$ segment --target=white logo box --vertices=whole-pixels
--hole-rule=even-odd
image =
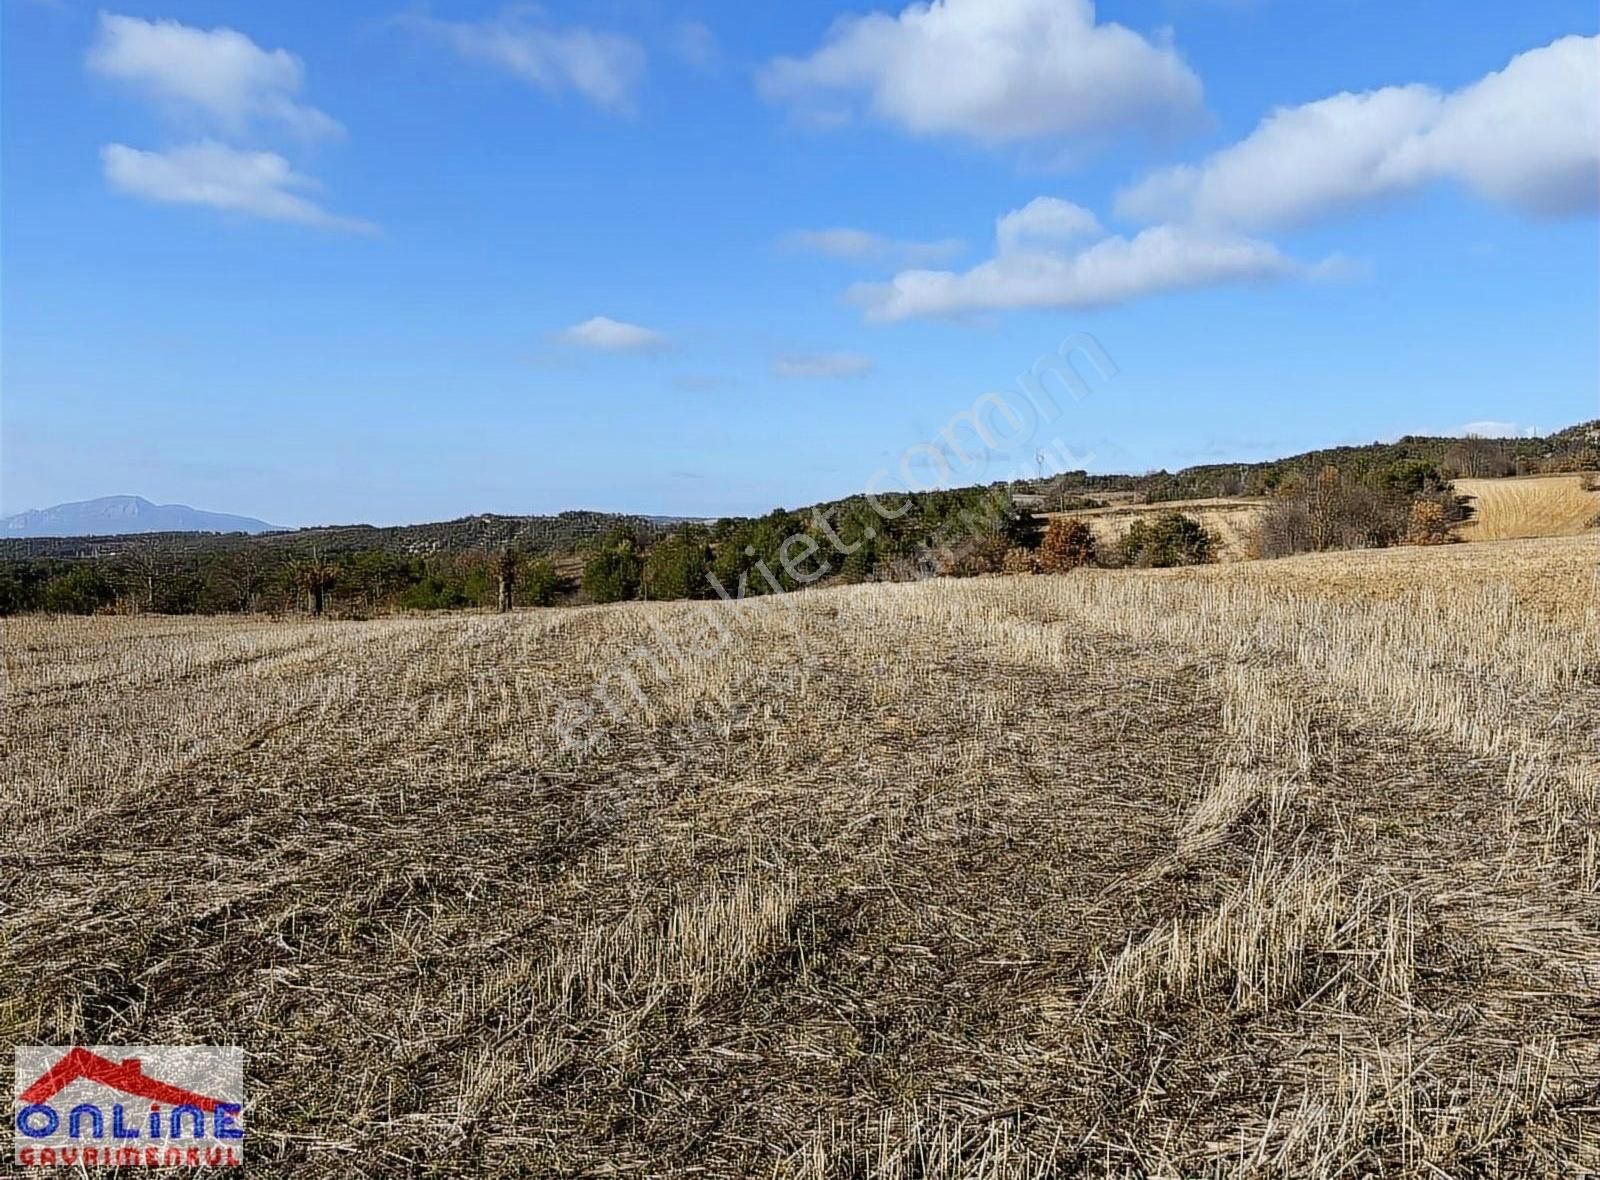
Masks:
[[[236,1046],[123,1045],[119,1046],[18,1046],[14,1052],[13,1160],[23,1166],[97,1167],[102,1166],[209,1167],[242,1165],[244,1142],[244,1053]]]

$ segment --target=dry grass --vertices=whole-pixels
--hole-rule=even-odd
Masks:
[[[1511,479],[1462,479],[1454,482],[1456,492],[1470,498],[1475,516],[1458,531],[1463,540],[1477,541],[1576,536],[1594,529],[1600,517],[1600,492],[1585,490],[1582,475],[1552,475]]]
[[[1600,662],[1591,541],[1582,538],[1337,555],[1182,571],[1110,572],[840,588],[750,610],[675,604],[359,622],[31,618],[8,622],[0,797],[10,821],[0,846],[0,1030],[8,1041],[233,1041],[248,1049],[252,1171],[268,1176],[667,1175],[845,1177],[1564,1176],[1600,1166],[1600,750]],[[596,701],[604,731],[564,746],[554,728],[572,702]],[[690,640],[722,629],[727,642],[698,658]]]
[[[1284,864],[1267,857],[1254,865],[1243,882],[1210,913],[1199,919],[1175,919],[1119,953],[1103,972],[1095,999],[1110,1009],[1151,1014],[1184,1002],[1204,1002],[1215,995],[1235,1013],[1267,1012],[1300,1002],[1339,981],[1346,990],[1359,983],[1395,1003],[1408,1001],[1414,973],[1414,921],[1410,900],[1376,897],[1367,885],[1348,882],[1335,867],[1307,859]]]
[[[1593,537],[1533,539],[1408,549],[1403,554],[1386,550],[1339,551],[1235,565],[1155,571],[1149,577],[1257,587],[1264,591],[1308,594],[1342,601],[1364,603],[1401,601],[1428,589],[1504,587],[1520,611],[1574,627],[1593,629],[1600,617],[1600,545]]]

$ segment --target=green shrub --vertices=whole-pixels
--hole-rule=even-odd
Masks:
[[[417,610],[431,610],[452,609],[473,605],[473,601],[463,590],[461,584],[437,575],[430,574],[423,577],[404,591],[400,598],[400,604],[403,608]]]
[[[660,600],[698,598],[706,596],[709,591],[708,572],[711,567],[711,552],[702,532],[686,530],[672,534],[654,546],[646,557],[643,574],[645,592],[648,598]]]
[[[1176,511],[1166,511],[1149,520],[1136,520],[1121,542],[1122,557],[1130,565],[1159,568],[1207,563],[1215,559],[1216,538],[1193,518]]]
[[[591,602],[603,604],[629,600],[637,597],[640,585],[641,570],[639,559],[630,549],[622,548],[603,549],[591,556],[584,568],[582,579],[583,590]]]
[[[77,565],[49,579],[44,585],[41,597],[41,604],[44,610],[57,613],[90,614],[114,602],[117,596],[116,588],[96,567],[89,565]]]
[[[1018,505],[1009,499],[1002,511],[996,532],[1005,539],[1009,547],[1031,549],[1039,546],[1044,527],[1040,519],[1034,512]]]
[[[522,571],[520,586],[524,598],[529,604],[537,606],[549,606],[554,604],[565,586],[565,581],[548,558],[536,558],[527,562]]]

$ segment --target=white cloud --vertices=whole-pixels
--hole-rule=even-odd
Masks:
[[[665,334],[635,324],[619,321],[603,316],[596,316],[563,331],[562,336],[568,343],[593,350],[620,353],[624,352],[645,353],[662,351],[671,343]]]
[[[871,372],[875,366],[871,358],[856,353],[841,352],[810,354],[785,354],[774,358],[773,371],[776,376],[786,379],[842,379],[863,376]]]
[[[1406,144],[1396,166],[1428,176],[1449,176],[1461,180],[1483,196],[1535,214],[1559,215],[1592,210],[1600,203],[1600,37],[1568,37],[1513,58],[1506,68],[1448,96],[1437,124],[1425,136]]]
[[[966,249],[965,243],[957,239],[926,241],[897,240],[855,228],[837,227],[828,229],[795,231],[785,236],[783,242],[788,248],[814,252],[838,259],[857,261],[890,261],[904,265],[925,265],[954,258]]]
[[[319,188],[314,179],[296,173],[284,157],[270,152],[240,150],[210,140],[165,151],[143,151],[120,144],[105,145],[101,152],[105,178],[117,190],[145,200],[164,203],[199,205],[255,217],[360,233],[376,233],[371,223],[331,214],[302,193]]]
[[[1202,84],[1171,45],[1157,44],[1118,24],[1096,22],[1093,0],[933,0],[909,5],[897,17],[881,12],[836,20],[820,48],[805,58],[779,58],[763,68],[758,81],[765,96],[829,117],[856,108],[917,134],[955,135],[990,144],[1033,139],[1105,135],[1135,127],[1165,129],[1198,116],[1202,105]]]
[[[277,123],[306,138],[338,133],[343,129],[335,119],[297,99],[305,78],[301,59],[282,49],[267,51],[241,32],[221,27],[207,31],[171,20],[151,21],[101,12],[97,37],[87,54],[87,67],[94,73],[135,87],[181,114],[202,116],[213,128],[231,135],[241,135],[255,122]]]
[[[698,21],[689,20],[680,23],[673,32],[671,47],[676,56],[686,64],[703,72],[713,72],[721,63],[721,50],[717,37],[707,25]]]
[[[1104,234],[1099,221],[1091,211],[1067,201],[1051,197],[1038,197],[1022,208],[1008,213],[996,220],[996,238],[1001,253],[1012,252],[1030,245],[1045,245],[1098,237]]]
[[[328,114],[299,100],[306,74],[301,59],[283,49],[265,50],[243,33],[228,28],[200,29],[172,20],[149,21],[101,11],[96,37],[85,58],[88,71],[134,88],[170,115],[232,141],[247,140],[270,127],[306,139],[341,134],[344,128]],[[360,233],[377,232],[370,223],[330,213],[308,195],[319,187],[316,181],[295,171],[288,160],[278,153],[228,145],[208,139],[155,152],[115,143],[101,147],[102,169],[111,187],[147,201],[204,206],[247,216]]]
[[[879,322],[1025,308],[1085,308],[1111,305],[1162,292],[1226,284],[1335,274],[1343,264],[1334,258],[1311,268],[1285,255],[1271,244],[1230,233],[1173,225],[1150,227],[1132,238],[1105,235],[1091,213],[1065,201],[1042,198],[998,219],[996,256],[964,272],[907,269],[886,283],[858,284],[847,294],[850,301],[863,308],[868,319]]]
[[[630,37],[577,26],[556,29],[541,22],[533,10],[508,9],[496,17],[476,22],[446,21],[423,16],[406,16],[402,21],[442,41],[463,57],[487,62],[554,96],[572,90],[602,110],[624,114],[634,111],[634,94],[645,72],[646,56],[641,46]]]
[[[1184,220],[1220,225],[1259,226],[1296,224],[1349,206],[1447,180],[1464,184],[1484,197],[1534,215],[1565,215],[1600,207],[1600,38],[1573,36],[1518,55],[1503,69],[1447,95],[1423,85],[1394,86],[1359,94],[1347,93],[1269,114],[1252,134],[1199,164],[1161,170],[1118,195],[1118,215],[1149,221]]]

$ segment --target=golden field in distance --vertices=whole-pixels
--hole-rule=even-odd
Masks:
[[[1479,541],[1537,537],[1577,536],[1595,527],[1600,518],[1600,491],[1587,490],[1584,483],[1600,476],[1571,474],[1499,479],[1459,479],[1454,482],[1456,493],[1469,498],[1475,515],[1458,531],[1463,540]]]
[[[1587,490],[1584,485],[1596,475],[1573,474],[1491,479],[1457,479],[1452,483],[1457,493],[1468,498],[1474,516],[1454,531],[1460,540],[1475,542],[1530,538],[1578,536],[1600,527],[1600,491]],[[1224,564],[1250,559],[1252,533],[1272,500],[1257,497],[1118,504],[1103,508],[1040,513],[1042,518],[1071,517],[1087,520],[1100,547],[1114,548],[1135,522],[1168,511],[1179,511],[1195,519],[1218,539],[1217,559]]]
[[[1103,571],[843,587],[740,606],[674,603],[348,621],[34,616],[8,620],[4,734],[0,1034],[14,1043],[240,1043],[249,1059],[252,1174],[312,1176],[656,1175],[830,1177],[1569,1175],[1600,1166],[1599,652],[1592,538],[1340,554],[1178,571]],[[577,749],[557,736],[573,706],[597,706]]]

